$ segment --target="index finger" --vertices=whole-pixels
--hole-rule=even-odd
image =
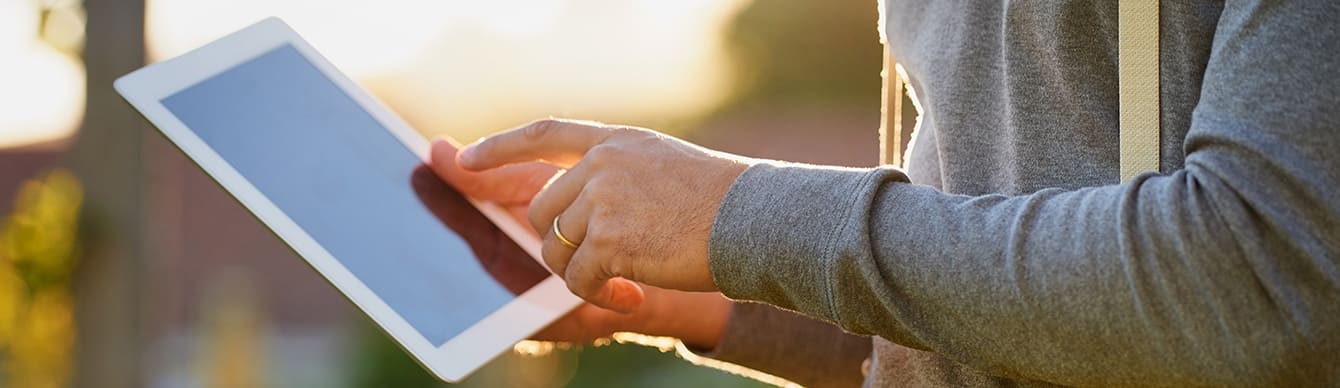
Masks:
[[[542,163],[531,163],[515,164],[502,168],[481,172],[467,171],[457,164],[456,158],[459,147],[447,139],[438,139],[433,142],[430,154],[430,165],[438,176],[466,195],[477,198],[496,202],[505,205],[522,205],[528,203],[560,169],[557,167]]]
[[[488,137],[465,148],[459,156],[460,167],[476,171],[489,169],[509,164],[533,161],[542,161],[566,168],[576,164],[588,150],[604,141],[611,134],[610,129],[597,123],[573,120],[551,119],[536,121],[521,127]]]

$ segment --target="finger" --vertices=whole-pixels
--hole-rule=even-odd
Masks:
[[[527,204],[535,194],[540,191],[551,177],[559,171],[558,167],[543,163],[527,163],[511,165],[502,168],[479,172],[467,171],[458,165],[456,159],[459,147],[450,140],[438,139],[433,142],[430,154],[430,165],[437,175],[467,196],[497,202],[504,205]]]
[[[549,182],[546,187],[534,196],[530,204],[529,213],[529,222],[538,230],[547,227],[552,227],[552,220],[572,206],[582,196],[594,172],[595,167],[590,163],[579,163]],[[585,221],[586,212],[579,212],[576,214],[582,216],[582,220],[563,220],[567,222],[580,221],[581,230],[570,233],[568,229],[563,229],[565,237],[569,237],[573,241],[579,241],[585,234]]]
[[[499,167],[508,164],[542,160],[563,167],[572,166],[591,148],[605,140],[611,134],[610,129],[595,123],[570,120],[546,119],[536,121],[521,127],[488,137],[465,148],[459,157],[461,166],[468,170],[476,171]]]
[[[575,295],[582,298],[593,305],[624,313],[631,313],[637,310],[646,298],[641,287],[633,281],[620,277],[608,269],[610,256],[603,256],[589,245],[579,247],[568,264],[564,276],[568,288]]]
[[[529,224],[529,219],[528,212],[529,214],[528,206],[524,205],[512,205],[508,206],[504,206],[511,217],[522,225]],[[537,230],[532,227],[533,228],[528,231],[537,238],[542,237],[541,230]]]
[[[565,238],[579,246],[586,236],[588,219],[590,213],[589,202],[579,200],[574,202],[572,206],[562,212],[562,216],[557,216],[558,228]],[[551,271],[560,276],[564,274],[575,249],[564,244],[558,239],[553,230],[553,220],[541,229],[544,234],[541,250],[542,258]]]

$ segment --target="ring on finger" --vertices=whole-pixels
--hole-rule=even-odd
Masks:
[[[577,249],[580,243],[573,242],[564,236],[560,230],[559,225],[559,218],[555,217],[553,221],[552,228],[552,232],[556,238],[561,244],[565,246],[573,249]]]

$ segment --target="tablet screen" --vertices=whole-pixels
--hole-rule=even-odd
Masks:
[[[164,106],[337,260],[434,345],[440,346],[550,275],[463,198],[421,165],[421,160],[347,94],[290,45],[284,45],[160,100]]]

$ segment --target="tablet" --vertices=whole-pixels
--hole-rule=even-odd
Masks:
[[[539,240],[498,206],[463,197],[425,167],[430,143],[330,63],[282,21],[272,17],[188,53],[132,72],[114,82],[116,90],[160,131],[433,374],[445,381],[456,381],[572,309],[581,302],[539,263]]]

